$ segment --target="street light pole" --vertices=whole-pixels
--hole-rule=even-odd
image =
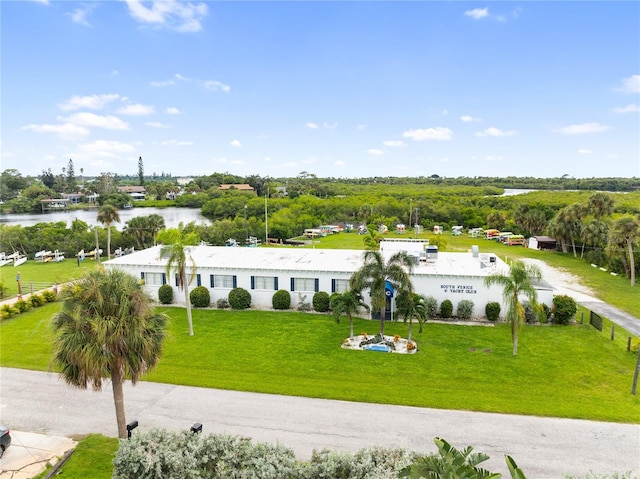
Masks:
[[[248,240],[247,220],[247,205],[245,205],[244,208],[244,219],[245,237],[245,244],[247,244]]]

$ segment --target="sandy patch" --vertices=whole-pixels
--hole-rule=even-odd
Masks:
[[[602,302],[595,295],[594,291],[587,287],[581,284],[579,277],[560,268],[555,268],[550,266],[540,259],[522,259],[527,264],[531,264],[535,265],[541,270],[543,279],[552,286],[555,294],[567,295],[572,297],[577,301],[591,301]]]

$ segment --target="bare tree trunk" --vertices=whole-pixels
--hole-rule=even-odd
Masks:
[[[350,330],[350,338],[353,338],[354,336],[353,322],[353,318],[351,314],[349,314]]]
[[[112,390],[114,402],[118,432],[118,438],[127,439],[126,420],[124,405],[123,386],[124,379],[119,368],[119,364],[114,364],[111,372]]]
[[[380,319],[380,334],[384,340],[384,330],[385,324],[386,310],[386,306],[384,307],[382,307],[380,311],[381,316]]]
[[[627,240],[629,256],[631,286],[635,286],[635,262],[632,242],[629,240]]]
[[[184,290],[185,288],[185,298],[186,302],[187,316],[189,328],[189,335],[192,336],[194,335],[193,328],[192,319],[192,315],[190,299],[188,284],[186,284]]]
[[[110,253],[111,239],[111,235],[110,224],[107,224],[107,237],[108,235],[107,241],[108,259],[109,261],[110,259]]]

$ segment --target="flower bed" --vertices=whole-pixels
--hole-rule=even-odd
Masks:
[[[398,335],[392,336],[383,336],[378,335],[372,336],[363,333],[352,338],[346,338],[342,344],[342,348],[363,351],[380,351],[404,354],[412,354],[418,351],[417,344],[415,341],[400,337]]]

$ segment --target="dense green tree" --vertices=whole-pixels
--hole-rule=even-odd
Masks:
[[[525,296],[534,310],[537,306],[537,292],[532,282],[541,279],[541,272],[537,266],[533,265],[527,265],[522,261],[513,261],[507,274],[495,273],[490,275],[485,278],[485,286],[497,285],[503,287],[503,297],[507,306],[506,320],[511,324],[511,330],[513,346],[513,356],[517,355],[518,345],[518,335],[520,327],[524,321],[524,308],[521,302],[521,296]]]
[[[402,294],[406,291],[413,291],[413,286],[410,277],[414,264],[413,259],[404,252],[396,252],[386,261],[380,251],[366,250],[363,255],[364,265],[353,274],[350,280],[350,289],[361,292],[368,288],[371,296],[371,303],[374,311],[380,311],[380,335],[384,336],[387,296],[386,291],[388,283],[392,286],[396,294]]]
[[[613,213],[614,203],[614,199],[610,194],[603,192],[597,192],[589,197],[587,208],[587,211],[594,216],[596,220],[600,220],[604,217],[609,216]]]
[[[628,261],[628,276],[630,279],[631,286],[635,286],[635,268],[634,247],[638,242],[640,238],[640,222],[637,218],[630,216],[623,216],[615,221],[611,229],[611,242],[615,244],[624,244],[627,250],[622,249],[621,253],[624,257],[625,253]]]
[[[0,176],[0,200],[6,201],[13,198],[17,197],[19,193],[29,185],[28,179],[23,177],[19,171],[15,169],[5,169]]]
[[[166,336],[167,316],[155,312],[152,300],[143,290],[136,278],[120,270],[97,270],[89,273],[71,286],[63,289],[61,294],[62,310],[53,317],[54,331],[53,364],[60,368],[61,375],[68,384],[84,389],[90,384],[96,391],[101,389],[105,378],[109,378],[112,386],[119,438],[127,438],[123,385],[127,377],[134,384],[148,371],[156,365],[161,355],[163,341]]]
[[[67,174],[65,185],[66,183],[66,191],[71,193],[76,191],[77,183],[76,179],[75,174],[74,164],[72,159],[69,160],[66,171],[66,176]]]

